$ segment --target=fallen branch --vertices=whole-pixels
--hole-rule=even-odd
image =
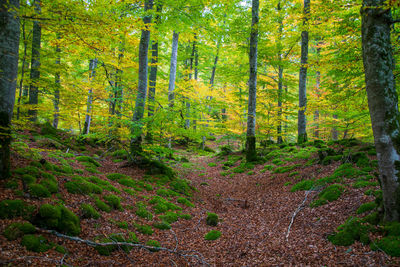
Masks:
[[[111,242],[99,243],[89,240],[83,239],[76,237],[65,235],[53,230],[48,230],[37,228],[38,231],[54,235],[58,237],[85,244],[89,246],[95,247],[100,246],[127,246],[139,248],[144,249],[151,251],[163,251],[178,255],[184,257],[191,257],[197,259],[202,265],[210,266],[204,259],[201,253],[196,251],[180,251],[175,249],[171,249],[163,247],[154,247],[136,243],[124,242]],[[192,254],[186,254],[188,253],[194,253]]]

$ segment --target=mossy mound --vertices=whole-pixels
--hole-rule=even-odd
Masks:
[[[219,218],[217,214],[213,213],[208,213],[207,216],[206,220],[206,224],[210,226],[217,226],[219,221]]]
[[[190,201],[188,199],[184,197],[180,197],[176,200],[178,201],[176,202],[184,205],[188,207],[195,207],[195,205]]]
[[[337,200],[341,195],[345,189],[346,188],[342,185],[338,184],[333,184],[324,189],[319,195],[319,199],[318,199],[314,201],[310,204],[311,207],[315,207],[323,205],[327,203],[327,202],[331,202]]]
[[[39,212],[36,216],[33,221],[34,224],[44,228],[53,229],[66,234],[75,236],[80,234],[80,230],[81,231],[79,218],[71,211],[63,205],[58,205],[44,204],[39,208]]]
[[[170,202],[160,196],[154,196],[149,202],[149,204],[151,204],[154,206],[152,207],[155,213],[158,214],[163,213],[170,210],[181,210],[181,208],[173,203]]]
[[[183,179],[182,179],[177,178],[172,181],[171,181],[169,185],[172,190],[178,193],[183,194],[187,196],[191,196],[192,194],[192,187],[188,184],[190,184],[190,181]]]
[[[86,195],[91,193],[100,194],[103,192],[102,188],[99,186],[88,181],[87,182],[87,178],[79,176],[75,176],[72,180],[65,183],[64,186],[66,188],[69,193]]]
[[[291,192],[302,191],[308,190],[312,189],[314,185],[314,181],[312,180],[304,180],[292,186],[291,190],[290,190]]]
[[[220,238],[221,234],[221,232],[217,230],[211,230],[211,231],[206,234],[205,234],[204,238],[206,239],[204,240],[215,240],[219,238]]]
[[[109,173],[111,174],[107,174],[106,177],[111,180],[113,181],[117,181],[124,178],[127,178],[128,176],[123,174],[117,173]]]
[[[361,205],[360,206],[356,211],[357,214],[361,214],[372,210],[376,208],[377,207],[377,203],[376,205],[375,201],[373,201],[371,202],[365,203]]]
[[[400,236],[400,222],[387,222],[384,226],[384,230],[388,236]]]
[[[159,220],[160,218],[161,220],[169,223],[173,223],[177,221],[178,221],[179,217],[177,213],[169,211],[165,212],[165,214],[159,216]]]
[[[387,254],[391,256],[398,257],[400,257],[400,236],[386,236],[388,237],[384,237],[378,241],[374,244],[371,245],[371,248],[375,250],[375,249],[379,249],[378,248],[382,250]]]
[[[35,206],[29,205],[23,201],[21,200],[4,200],[0,202],[0,218],[3,219],[9,218],[10,219],[16,217],[30,218],[34,210],[35,210]]]
[[[101,200],[97,198],[95,198],[95,204],[98,209],[102,211],[104,211],[108,213],[111,212],[112,208],[104,202]]]
[[[232,169],[232,172],[235,173],[243,173],[252,169],[254,169],[255,165],[253,163],[249,162],[242,162],[240,165]]]
[[[48,241],[47,239],[40,235],[34,235],[31,234],[23,236],[21,243],[21,245],[25,246],[27,250],[35,252],[44,252],[50,249],[52,246]]]
[[[86,162],[91,164],[95,166],[96,167],[100,167],[101,165],[101,164],[91,157],[87,156],[79,156],[75,158],[77,159],[76,160],[80,162]]]
[[[121,201],[120,197],[119,197],[115,195],[111,194],[103,197],[104,199],[111,208],[122,211],[123,209],[121,205]]]
[[[136,205],[136,212],[135,210],[136,215],[140,217],[148,220],[152,220],[153,218],[153,217],[152,213],[147,210],[146,205],[144,202],[137,202]]]
[[[154,252],[156,252],[160,250],[156,248],[159,248],[161,246],[159,242],[155,240],[148,240],[146,243],[147,246],[150,246],[154,248],[149,248],[149,251]]]
[[[84,218],[90,218],[97,219],[101,217],[100,213],[96,211],[92,205],[83,203],[80,207],[81,213],[81,217]]]
[[[135,228],[141,233],[147,235],[152,235],[154,232],[152,228],[150,227],[152,226],[146,225],[142,225],[135,223],[134,224]]]
[[[17,223],[12,223],[6,227],[6,228],[3,233],[3,234],[9,241],[15,240],[21,237],[26,234],[32,234],[36,232],[36,228],[30,223],[27,222],[23,223],[15,222]]]
[[[51,194],[49,190],[47,188],[40,184],[31,184],[28,186],[28,190],[29,194],[33,197],[40,198],[46,198],[51,196]]]
[[[356,241],[360,241],[364,244],[368,244],[370,241],[368,234],[371,226],[363,224],[362,220],[354,217],[350,217],[346,222],[337,228],[338,232],[334,234],[328,235],[328,240],[335,245],[344,246],[348,246],[352,244]]]
[[[284,166],[278,167],[274,169],[273,173],[284,173],[289,172],[299,167],[301,165],[295,164],[297,165],[288,166]]]
[[[161,230],[167,230],[171,229],[171,225],[167,222],[163,221],[159,222],[157,222],[153,223],[153,227]]]

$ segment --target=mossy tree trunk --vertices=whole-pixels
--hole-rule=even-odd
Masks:
[[[303,11],[304,15],[303,22],[303,29],[301,35],[301,63],[299,77],[299,100],[298,123],[298,142],[299,144],[303,143],[307,141],[306,123],[306,117],[305,113],[306,113],[307,102],[306,89],[307,75],[308,53],[308,44],[309,40],[308,27],[308,17],[310,13],[310,0],[304,0],[304,7]]]
[[[16,83],[18,68],[18,60],[20,29],[19,20],[14,11],[19,8],[19,0],[0,1],[0,16],[1,20],[0,27],[0,179],[7,179],[10,175],[10,154],[11,132],[10,128],[15,98]]]
[[[398,99],[393,72],[394,66],[394,62],[390,35],[392,18],[390,9],[387,9],[385,0],[364,0],[361,11],[362,17],[362,46],[365,75],[366,87],[368,98],[368,102],[379,166],[379,177],[383,191],[384,217],[385,221],[400,221],[400,182],[399,178],[400,166],[400,125],[399,121],[400,115],[398,109]]]
[[[146,13],[144,17],[143,16],[144,28],[141,32],[141,37],[139,45],[139,67],[138,88],[135,105],[135,108],[132,121],[131,133],[132,137],[130,143],[130,149],[132,154],[134,154],[141,151],[142,138],[141,137],[142,132],[143,124],[142,120],[144,115],[144,111],[147,93],[148,71],[148,49],[150,41],[150,34],[149,25],[151,22],[151,15],[147,14],[148,10],[152,9],[153,5],[153,0],[146,0],[144,4],[144,10]]]
[[[259,0],[252,0],[252,22],[250,38],[250,46],[249,61],[250,65],[249,86],[248,108],[247,125],[246,150],[246,157],[247,161],[252,161],[257,158],[256,151],[256,139],[255,135],[256,117],[256,97],[257,75],[257,55],[258,33],[259,11]]]

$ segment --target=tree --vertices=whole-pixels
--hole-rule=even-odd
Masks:
[[[11,0],[9,1],[2,1],[0,4],[0,16],[2,21],[0,24],[0,179],[5,179],[9,177],[10,173],[10,154],[11,132],[11,121],[15,99],[16,82],[17,76],[20,29],[19,20],[16,11],[19,7],[19,0]]]
[[[58,128],[59,118],[59,112],[60,92],[60,70],[59,70],[61,62],[60,53],[61,55],[61,50],[59,46],[59,44],[57,44],[56,51],[56,58],[57,56],[55,63],[58,68],[55,74],[55,83],[54,98],[53,103],[54,107],[53,122],[53,127],[57,129]],[[59,35],[56,39],[60,39]]]
[[[304,15],[303,22],[303,27],[306,27],[302,30],[301,37],[301,63],[299,77],[299,99],[298,122],[298,143],[302,143],[307,141],[306,122],[306,114],[307,100],[306,89],[307,75],[308,53],[308,40],[309,42],[308,33],[308,28],[307,30],[308,22],[308,18],[310,11],[310,0],[304,0],[304,7],[303,11]]]
[[[87,108],[86,112],[85,121],[84,125],[83,134],[89,134],[91,122],[92,118],[91,117],[93,101],[93,90],[91,87],[88,91],[87,104]],[[97,58],[94,59],[89,61],[89,69],[90,73],[89,76],[89,80],[93,80],[94,79],[96,75],[96,71],[98,60]]]
[[[150,39],[150,31],[148,27],[151,22],[151,15],[146,13],[143,18],[144,28],[141,32],[141,37],[139,45],[139,67],[138,88],[135,105],[135,108],[132,121],[133,121],[133,125],[131,128],[131,132],[132,136],[130,149],[132,154],[134,154],[141,150],[141,144],[142,140],[141,136],[143,124],[142,121],[144,114],[144,110],[146,99],[147,91],[148,59],[148,50]],[[146,0],[144,6],[144,11],[146,12],[152,8],[153,4],[153,0]]]
[[[257,55],[258,33],[259,11],[259,0],[252,0],[252,19],[250,39],[249,66],[250,64],[249,87],[248,107],[247,126],[246,151],[246,158],[249,162],[256,159],[256,139],[255,135],[256,117],[256,104],[257,70]]]
[[[400,221],[400,182],[399,178],[400,164],[400,124],[399,120],[400,116],[398,109],[398,96],[396,90],[393,72],[394,66],[394,62],[390,35],[392,18],[390,9],[387,9],[385,0],[364,0],[361,11],[362,17],[362,50],[365,73],[365,79],[371,120],[380,173],[379,178],[382,186],[384,210],[385,212],[384,219],[388,221]]]
[[[35,20],[33,24],[32,50],[31,66],[31,70],[30,75],[31,82],[29,90],[29,102],[28,102],[31,106],[28,112],[31,122],[35,122],[37,119],[38,91],[39,82],[40,76],[40,57],[41,35],[41,26],[39,21]],[[35,0],[33,3],[35,9],[36,15],[39,15],[41,11],[41,0]]]

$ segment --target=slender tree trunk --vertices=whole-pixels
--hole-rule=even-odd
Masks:
[[[31,68],[30,76],[31,82],[29,92],[29,99],[28,103],[30,106],[28,113],[30,121],[36,122],[37,118],[38,93],[38,85],[40,77],[40,57],[41,35],[41,26],[38,20],[33,21],[32,53]],[[35,0],[33,3],[37,15],[41,14],[40,0]]]
[[[278,32],[279,39],[277,44],[278,46],[278,65],[279,63],[278,70],[278,116],[277,137],[277,143],[280,144],[283,142],[282,133],[282,106],[283,84],[283,77],[282,56],[282,46],[283,24],[283,18],[281,14],[281,3],[279,0],[277,8],[278,14],[278,23],[279,27]]]
[[[394,66],[390,33],[391,33],[391,23],[392,19],[391,12],[386,6],[386,1],[382,0],[363,0],[363,5],[361,10],[362,18],[362,48],[365,73],[366,88],[368,97],[368,102],[379,167],[379,178],[381,183],[383,195],[383,201],[386,221],[400,221],[400,182],[399,178],[400,164],[400,124],[399,120],[400,116],[398,109],[398,99],[393,72]]]
[[[333,126],[332,131],[332,139],[334,140],[338,140],[338,134],[339,134],[337,129],[336,126]],[[336,114],[333,114],[333,119],[336,119],[334,120],[338,119],[338,116]]]
[[[220,45],[220,41],[218,39],[217,45],[217,49],[212,70],[210,81],[210,87],[213,88],[214,84],[216,71],[217,65],[219,58]]]
[[[55,78],[55,83],[54,100],[53,102],[54,106],[53,125],[53,127],[57,129],[58,128],[59,118],[59,112],[60,92],[60,86],[61,88],[60,81],[60,73],[61,55],[61,50],[58,44],[57,45],[56,51],[57,57],[56,62],[55,62],[57,70],[56,69]],[[57,37],[58,40],[61,37]]]
[[[249,86],[248,108],[247,121],[247,127],[246,150],[246,157],[247,161],[251,161],[257,159],[256,150],[256,138],[255,134],[256,118],[256,98],[257,76],[257,55],[258,33],[259,11],[259,0],[252,0],[252,22],[250,40],[250,46],[249,61],[250,65]]]
[[[148,50],[150,39],[150,34],[149,25],[151,22],[151,15],[146,14],[143,18],[145,29],[142,29],[140,42],[139,47],[139,69],[138,86],[138,90],[135,104],[135,108],[133,116],[133,125],[131,128],[131,134],[132,136],[130,149],[132,154],[134,154],[141,151],[142,149],[141,145],[142,141],[142,137],[141,137],[143,125],[142,119],[143,119],[147,91],[148,73]],[[145,12],[153,8],[153,0],[146,0],[144,4],[144,10]]]
[[[306,117],[305,113],[306,113],[307,100],[306,89],[307,75],[308,53],[308,40],[309,42],[308,33],[308,17],[310,13],[310,0],[304,0],[304,7],[303,14],[304,12],[303,25],[304,28],[301,34],[301,64],[299,78],[299,100],[298,123],[298,142],[299,144],[303,143],[307,141],[306,122]]]
[[[10,157],[11,129],[10,129],[13,110],[15,99],[16,83],[18,68],[18,61],[19,45],[20,31],[19,18],[14,10],[19,8],[19,0],[0,1],[0,16],[1,20],[0,27],[0,179],[6,179],[10,177]]]
[[[319,137],[320,139],[319,128],[319,124],[320,112],[318,106],[314,112],[314,122],[315,124],[314,137],[318,139]],[[319,103],[320,93],[320,79],[321,75],[320,71],[317,71],[316,74],[316,88],[315,86],[317,101],[315,102]]]
[[[21,78],[19,84],[19,93],[17,103],[17,113],[16,115],[18,121],[20,117],[20,108],[23,90],[24,79],[25,73],[27,54],[28,39],[26,37],[26,33],[25,26],[26,22],[27,21],[23,20],[22,25],[22,30],[23,46],[24,50],[23,54],[21,72]]]
[[[195,50],[194,59],[194,78],[197,82],[198,78],[198,57],[197,40],[197,34],[195,34],[194,37],[195,43],[194,43],[196,46],[194,52]],[[196,130],[197,128],[197,121],[195,117],[192,122],[193,126],[193,129]],[[194,109],[193,114],[196,114],[196,110],[195,111]]]
[[[174,97],[175,83],[176,77],[177,63],[178,47],[179,33],[173,32],[172,46],[171,59],[170,64],[169,85],[168,90],[168,94],[169,106],[173,108],[174,102]]]
[[[91,122],[91,118],[93,97],[93,90],[91,87],[88,92],[87,104],[87,108],[86,113],[84,126],[83,130],[83,134],[89,134]],[[91,81],[94,80],[94,79],[96,75],[96,70],[98,62],[97,58],[90,60],[89,66],[90,74],[89,80]]]

